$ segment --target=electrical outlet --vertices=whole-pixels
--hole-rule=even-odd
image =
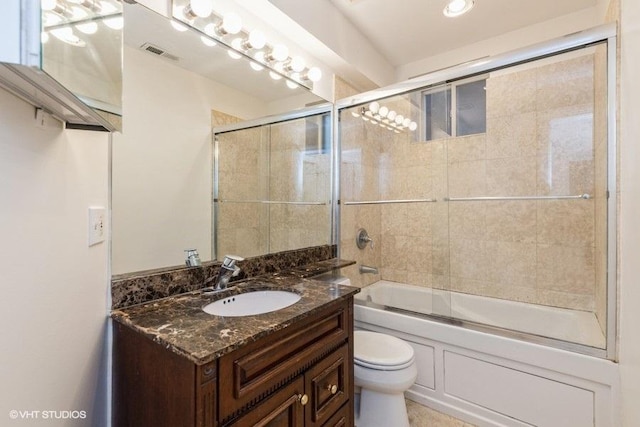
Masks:
[[[105,240],[106,212],[105,208],[101,207],[89,207],[89,214],[88,245],[92,246],[96,244],[101,243]]]

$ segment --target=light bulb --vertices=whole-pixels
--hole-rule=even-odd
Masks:
[[[250,65],[252,69],[256,71],[260,71],[264,69],[264,67],[258,63],[254,61],[250,61]]]
[[[411,121],[408,127],[410,131],[414,131],[416,130],[418,126],[416,122],[412,121]]]
[[[402,125],[404,118],[405,117],[401,115],[397,115],[395,119],[395,123],[400,126],[401,125]]]
[[[358,118],[356,117],[360,117],[360,114],[356,111],[352,111],[351,113],[353,117]]]
[[[206,18],[210,16],[213,10],[213,5],[211,0],[190,0],[190,8],[193,13],[199,17]]]
[[[49,11],[50,11],[56,8],[57,6],[57,1],[55,0],[41,0],[41,6],[42,10]]]
[[[109,18],[102,21],[106,26],[114,30],[120,30],[124,27],[124,22],[122,16],[118,16],[120,17]]]
[[[239,15],[235,13],[231,12],[224,15],[221,27],[224,32],[230,34],[236,34],[240,32],[242,28],[242,21]]]
[[[289,52],[287,47],[285,45],[281,44],[276,44],[272,49],[271,53],[271,57],[276,61],[280,62],[285,61],[288,57]]]
[[[410,118],[404,118],[403,123],[402,121],[402,126],[406,127],[410,126],[411,121]]]
[[[93,22],[89,22],[81,24],[76,25],[76,28],[81,32],[85,34],[94,34],[98,31],[98,27],[97,23],[92,21]]]
[[[290,78],[297,82],[302,82],[302,76],[298,73],[295,72],[290,74]]]
[[[72,29],[68,27],[61,27],[63,28],[58,28],[51,30],[51,34],[60,40],[68,44],[79,47],[85,47],[86,43],[74,34]]]
[[[83,8],[77,6],[73,6],[72,8],[71,6],[72,19],[76,20],[80,20],[85,18],[89,15],[88,14]]]
[[[289,66],[291,70],[298,73],[303,71],[305,67],[305,62],[303,58],[299,56],[296,56],[291,59]]]
[[[374,101],[369,105],[369,109],[372,113],[376,114],[379,110],[380,109],[380,105],[379,103]]]
[[[100,1],[100,10],[101,14],[105,15],[112,14],[118,12],[118,8],[117,8],[112,4],[106,1]]]
[[[261,51],[255,54],[254,57],[256,61],[250,61],[250,67],[256,71],[261,71],[264,69],[264,65],[260,65],[265,62],[265,53]]]
[[[454,13],[458,13],[462,10],[463,10],[466,5],[466,0],[454,0],[450,1],[447,7],[450,11]]]
[[[443,10],[443,14],[447,17],[456,17],[461,15],[467,12],[473,8],[474,4],[474,0],[450,0],[449,2]]]
[[[232,49],[228,49],[227,52],[229,56],[233,59],[239,59],[243,56],[241,55]]]
[[[52,26],[59,24],[62,20],[62,18],[58,15],[54,13],[46,13],[44,16],[44,25],[45,27]]]
[[[291,88],[289,89],[294,89],[298,88],[298,86],[295,82],[288,80],[286,82],[287,87]]]
[[[273,71],[271,71],[270,70],[269,75],[273,80],[279,80],[283,77],[282,76],[278,74]]]
[[[254,29],[249,33],[248,42],[250,48],[258,50],[263,48],[266,44],[266,39],[264,34],[261,30]]]
[[[203,36],[200,36],[200,38],[203,44],[207,46],[212,47],[216,45],[216,42],[207,37]]]
[[[386,117],[389,111],[388,107],[384,106],[382,106],[379,110],[379,115],[382,117]]]
[[[317,82],[322,78],[322,74],[321,70],[317,67],[311,67],[307,73],[307,78],[313,82]]]
[[[171,25],[176,31],[183,32],[187,31],[187,27],[184,25],[174,20],[171,20],[170,23]]]
[[[387,117],[390,121],[394,121],[394,120],[397,115],[397,113],[393,110],[392,110],[388,112]]]

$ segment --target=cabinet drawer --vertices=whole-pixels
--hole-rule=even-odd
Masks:
[[[318,360],[347,340],[351,328],[348,301],[332,305],[300,322],[276,332],[220,358],[218,378],[219,384],[219,407],[220,419],[223,423],[227,420],[240,414],[246,407],[257,403],[300,374]]]
[[[339,409],[349,400],[350,381],[351,381],[348,345],[345,344],[310,369],[305,375],[306,389],[309,394],[310,405],[307,415],[309,423],[314,423],[314,425],[322,425]]]
[[[228,425],[230,426],[245,427],[251,426],[256,427],[268,426],[269,427],[303,427],[304,423],[304,407],[301,402],[301,398],[304,394],[304,381],[301,376],[299,379],[291,383],[274,394],[265,401],[240,418]]]

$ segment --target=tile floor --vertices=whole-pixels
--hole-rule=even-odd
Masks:
[[[408,416],[411,427],[474,427],[473,425],[421,405],[410,400],[406,400]]]

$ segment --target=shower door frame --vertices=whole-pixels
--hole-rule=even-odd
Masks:
[[[607,195],[607,274],[606,348],[602,349],[546,337],[538,337],[518,332],[501,331],[506,335],[522,340],[547,345],[561,349],[616,361],[617,357],[617,253],[618,249],[617,228],[617,31],[616,23],[611,23],[574,33],[552,40],[502,54],[473,60],[457,65],[420,76],[392,85],[339,100],[334,105],[334,119],[333,132],[335,148],[334,153],[334,207],[333,212],[334,242],[340,242],[340,183],[341,145],[339,124],[340,110],[366,104],[393,96],[406,94],[430,86],[452,80],[471,77],[495,70],[584,48],[594,44],[605,43],[607,48]],[[468,328],[486,330],[490,332],[496,329],[455,319],[456,323]],[[342,249],[338,246],[338,256]]]
[[[218,202],[219,198],[219,148],[217,135],[237,131],[277,124],[327,113],[330,115],[329,126],[329,133],[331,137],[329,160],[329,168],[334,168],[335,149],[334,138],[335,133],[334,104],[326,101],[320,104],[295,110],[280,114],[276,114],[230,124],[222,125],[213,127],[211,134],[213,147],[212,156],[213,171],[212,176],[213,182],[211,200],[213,214],[211,219],[212,223],[211,250],[213,260],[224,254],[218,254],[218,232],[219,206]],[[329,184],[330,208],[329,241],[332,246],[336,244],[335,235],[336,224],[335,209],[335,190],[336,186],[335,177],[335,170],[331,169],[329,175],[332,179]]]

